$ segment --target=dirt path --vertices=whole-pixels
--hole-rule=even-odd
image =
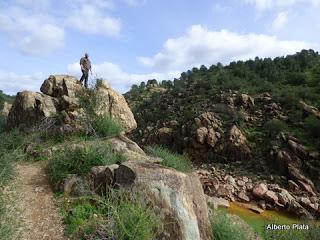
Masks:
[[[63,233],[63,225],[57,208],[54,203],[53,193],[48,182],[48,178],[44,170],[43,164],[39,163],[32,163],[30,164],[21,164],[17,166],[17,172],[19,184],[19,189],[21,196],[18,201],[19,208],[21,209],[21,216],[22,226],[20,234],[22,240],[67,240]]]

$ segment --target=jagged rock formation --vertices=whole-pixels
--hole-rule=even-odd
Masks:
[[[29,128],[35,126],[45,119],[58,117],[58,115],[62,115],[62,123],[60,124],[62,129],[76,129],[81,130],[79,123],[83,117],[83,111],[81,108],[77,94],[83,90],[77,79],[71,76],[63,75],[52,75],[46,80],[44,82],[41,87],[41,93],[26,91],[18,93],[8,116],[8,127],[11,128],[17,127],[22,128]],[[97,88],[97,93],[100,103],[95,111],[98,115],[107,114],[119,120],[127,133],[136,128],[136,122],[131,111],[122,95],[113,90],[103,81],[101,81]]]

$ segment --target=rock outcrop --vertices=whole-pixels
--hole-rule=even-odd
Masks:
[[[56,115],[57,111],[56,107],[59,99],[40,93],[26,91],[23,92],[19,92],[16,97],[8,116],[8,120],[7,122],[9,128],[13,128],[17,127],[24,128],[33,126],[37,123],[39,123],[42,119],[52,117]]]
[[[136,144],[124,136],[120,136],[106,140],[106,143],[110,143],[115,151],[123,153],[126,161],[122,163],[105,166],[99,166],[93,167],[87,177],[81,178],[86,180],[93,191],[101,195],[106,195],[111,188],[124,189],[137,196],[143,196],[143,202],[154,207],[159,217],[169,224],[165,224],[163,231],[157,239],[170,240],[176,239],[181,240],[211,240],[211,230],[206,199],[201,183],[196,173],[183,173],[157,164],[163,160],[147,156]],[[72,175],[61,183],[61,190],[74,195],[79,195],[76,185],[82,179],[78,176]],[[91,143],[86,143],[87,146]]]
[[[166,226],[164,230],[169,239],[190,240],[202,240],[211,239],[211,231],[208,218],[208,213],[206,199],[203,193],[200,181],[196,174],[186,174],[151,163],[133,161],[129,161],[120,165],[115,171],[115,184],[124,187],[130,187],[133,191],[144,192],[153,205],[160,208],[166,222],[173,221],[173,224]]]
[[[137,124],[135,120],[134,116],[127,103],[124,97],[120,94],[113,90],[110,85],[108,85],[106,81],[99,81],[97,84],[97,99],[102,103],[97,106],[96,112],[100,115],[108,114],[113,117],[119,120],[124,128],[125,128],[126,132],[130,132],[137,128]]]
[[[299,102],[301,107],[305,112],[314,116],[318,118],[319,120],[320,118],[320,110],[313,106],[307,104],[303,101],[302,100]]]
[[[59,115],[60,117],[54,123],[59,126],[62,131],[73,128],[77,130],[81,130],[79,123],[83,118],[83,110],[80,105],[78,95],[81,91],[85,91],[75,77],[65,75],[53,75],[44,81],[41,87],[42,93],[26,91],[18,93],[8,116],[8,127],[13,128],[17,127],[22,128],[28,128],[36,126],[46,119],[50,118],[54,119]],[[129,132],[136,128],[137,126],[135,119],[123,96],[115,91],[104,81],[100,81],[97,85],[96,94],[98,104],[95,110],[97,115],[107,114],[118,120],[122,125],[126,133]]]
[[[5,102],[4,101],[3,107],[0,113],[0,115],[5,116],[3,117],[7,118],[9,113],[12,106],[12,104]]]

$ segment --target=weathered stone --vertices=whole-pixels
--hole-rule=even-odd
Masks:
[[[89,132],[91,128],[86,125],[85,111],[80,106],[77,94],[85,91],[79,83],[76,78],[65,75],[52,75],[42,84],[41,89],[42,93],[29,92],[27,91],[18,93],[8,116],[8,127],[12,128],[16,127],[25,128],[33,127],[44,119],[53,118],[59,113],[66,112],[61,123],[61,119],[42,128],[47,129],[53,127],[53,132],[59,132],[65,128],[66,133],[73,132],[77,132],[80,121],[82,125],[82,131]],[[120,122],[126,133],[128,133],[136,128],[137,124],[131,111],[122,95],[114,91],[102,80],[97,83],[96,97],[99,104],[94,110],[97,115],[108,115]],[[45,120],[44,124],[48,124]]]
[[[229,208],[230,206],[230,205],[229,201],[223,198],[215,197],[211,197],[207,196],[207,200],[208,206],[213,208],[214,209],[218,209],[220,207]]]
[[[122,164],[116,169],[115,174],[116,184],[124,187],[128,186],[134,191],[140,192],[144,191],[151,201],[154,204],[168,214],[168,219],[175,219],[176,224],[166,224],[164,230],[175,237],[179,240],[207,240],[211,239],[211,230],[208,218],[208,212],[206,200],[198,176],[192,173],[186,174],[151,163],[146,163],[133,161],[129,161]]]
[[[57,101],[56,99],[41,93],[30,92],[28,91],[18,93],[11,109],[9,113],[7,123],[9,128],[20,127],[30,127],[40,122],[43,118],[47,118],[52,117],[56,115],[57,111],[55,106]]]
[[[205,127],[201,127],[197,129],[196,132],[196,137],[198,142],[202,144],[204,143],[207,137],[208,133],[208,129]]]
[[[157,130],[157,134],[159,139],[159,143],[162,144],[163,144],[167,145],[172,143],[173,138],[172,133],[172,129],[170,128],[165,127],[161,128]]]
[[[241,187],[245,186],[245,182],[241,180],[238,180],[237,183],[237,185]]]
[[[114,183],[114,171],[120,166],[116,164],[112,164],[114,165],[104,166],[97,166],[92,168],[90,172],[90,177],[93,181],[92,187],[94,192],[99,193],[97,194],[103,195],[106,193],[107,189],[111,187]]]
[[[293,192],[296,192],[300,190],[299,186],[292,180],[288,180],[288,182],[289,190]]]
[[[120,94],[113,90],[107,83],[107,82],[102,80],[97,83],[97,99],[102,100],[96,110],[96,113],[102,115],[109,115],[118,120],[119,120],[122,125],[127,133],[131,132],[132,130],[136,129],[137,125],[134,116],[129,107],[124,97]]]
[[[240,191],[238,195],[238,198],[243,201],[248,202],[250,201],[250,199],[246,193],[245,191]]]
[[[77,91],[81,90],[81,86],[80,84],[75,77],[74,77],[67,75],[52,75],[47,79],[45,80],[40,89],[42,93],[43,93],[50,96],[55,97],[67,96],[71,98],[75,98],[76,96]]]
[[[250,96],[246,94],[241,94],[239,97],[238,101],[239,103],[240,104],[245,107],[250,108],[254,106],[255,105],[254,100],[255,99]]]
[[[264,197],[266,200],[272,203],[274,203],[278,202],[278,197],[276,193],[272,191],[269,190],[265,192]]]
[[[3,107],[3,108],[0,113],[0,115],[5,116],[3,117],[8,117],[8,115],[12,106],[13,105],[6,102],[4,102]]]
[[[310,114],[311,114],[319,119],[320,119],[320,111],[315,107],[307,104],[303,101],[302,100],[299,102],[302,109],[306,112]]]
[[[237,202],[235,203],[241,207],[243,207],[252,211],[256,213],[259,213],[260,214],[264,212],[264,210],[260,208],[256,205],[253,203],[243,203]]]
[[[221,137],[220,133],[215,131],[215,130],[211,128],[208,130],[207,139],[207,144],[212,147],[212,148],[216,146],[217,142],[218,142],[220,137]]]
[[[238,160],[242,160],[242,159],[246,160],[250,159],[251,151],[248,145],[247,139],[237,126],[233,125],[229,131],[228,136],[229,136],[223,151],[231,158],[229,159]]]
[[[268,191],[268,188],[266,184],[262,183],[255,185],[252,191],[252,194],[257,197],[259,198],[263,198],[265,193]]]
[[[258,203],[258,207],[259,207],[264,210],[266,210],[266,204],[265,200],[260,200]]]

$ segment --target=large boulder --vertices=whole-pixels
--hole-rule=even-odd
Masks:
[[[15,100],[9,113],[7,122],[9,128],[20,127],[29,127],[33,126],[44,118],[48,117],[52,117],[58,113],[56,107],[57,103],[57,99],[42,93],[30,92],[31,91],[18,92]]]
[[[223,149],[223,152],[228,156],[230,160],[236,160],[234,161],[241,160],[245,160],[250,159],[251,155],[251,151],[246,137],[245,136],[238,127],[234,125],[230,129],[228,134],[228,138]]]
[[[84,120],[84,111],[81,107],[78,95],[83,88],[77,79],[71,76],[65,75],[52,75],[47,79],[45,80],[41,87],[41,93],[31,92],[26,91],[18,93],[9,114],[8,121],[8,127],[11,128],[17,127],[22,128],[26,127],[28,128],[36,125],[45,118],[51,118],[56,116],[59,114],[62,121],[59,126],[55,126],[55,128],[68,125],[66,126],[71,129],[81,130],[79,123]],[[107,114],[119,121],[124,128],[125,132],[129,132],[135,129],[137,125],[133,115],[123,96],[110,88],[107,83],[99,80],[96,92],[96,96],[99,104],[95,110],[98,115],[102,115]],[[85,131],[86,127],[82,129]]]
[[[40,89],[42,93],[54,97],[58,97],[67,96],[71,98],[75,98],[76,96],[76,92],[81,89],[81,85],[80,85],[75,77],[67,75],[52,75],[47,79],[45,80]]]
[[[122,95],[117,92],[113,90],[107,82],[102,80],[98,82],[97,87],[97,99],[100,103],[96,110],[97,114],[107,114],[119,120],[122,125],[125,129],[126,132],[130,132],[135,129],[136,129],[137,125],[134,116],[127,103],[125,99]]]
[[[9,113],[12,106],[13,105],[6,102],[4,102],[3,107],[0,113],[1,116],[7,117]]]
[[[208,212],[206,200],[200,181],[196,174],[192,173],[187,174],[152,163],[148,162],[128,161],[120,165],[115,171],[115,184],[119,186],[126,187],[133,191],[142,192],[145,194],[151,203],[159,208],[165,217],[165,222],[172,222],[172,224],[166,224],[164,231],[171,237],[165,238],[166,239],[189,240],[204,240],[211,239],[211,230],[208,217]]]

